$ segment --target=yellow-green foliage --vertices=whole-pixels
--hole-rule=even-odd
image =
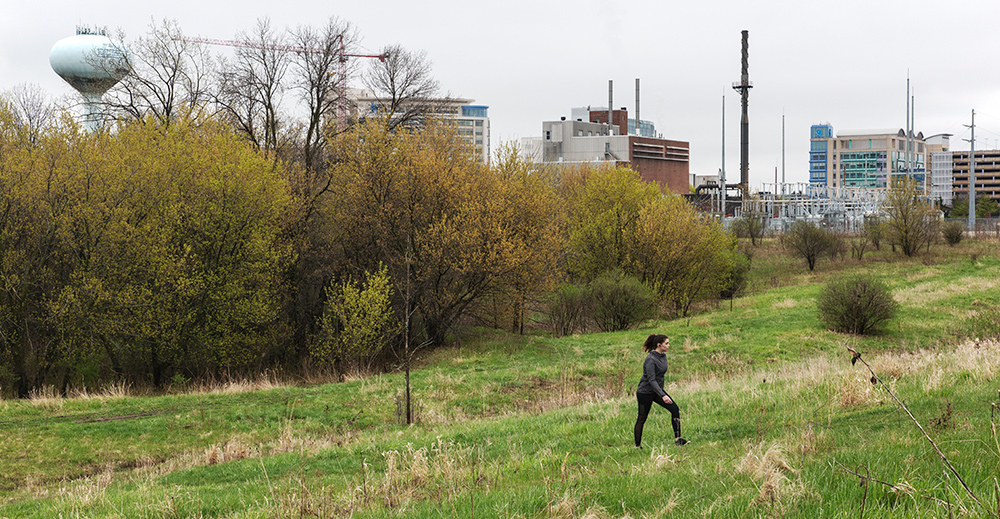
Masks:
[[[678,314],[686,316],[692,304],[718,294],[728,280],[735,264],[736,240],[722,229],[718,222],[700,213],[682,198],[668,196],[657,198],[642,209],[629,241],[629,267],[657,293],[662,301],[672,304]]]
[[[278,238],[289,197],[278,164],[251,149],[219,125],[177,119],[168,128],[149,121],[136,121],[91,135],[69,123],[50,131],[32,148],[11,140],[11,133],[0,132],[0,157],[0,205],[10,208],[0,219],[0,273],[8,283],[0,296],[4,348],[0,360],[22,384],[33,385],[63,370],[70,370],[83,359],[98,355],[101,363],[119,373],[140,376],[149,372],[157,383],[164,370],[182,368],[194,371],[247,367],[256,364],[272,340],[262,326],[276,319],[278,307],[278,275],[291,254]]]
[[[470,149],[448,128],[431,125],[419,133],[389,133],[382,124],[365,124],[342,136],[333,147],[339,161],[332,176],[338,188],[324,205],[324,215],[331,224],[331,244],[335,252],[334,263],[341,272],[373,271],[380,262],[385,264],[392,279],[396,280],[398,296],[411,302],[427,338],[438,343],[470,305],[489,297],[545,288],[555,261],[558,223],[554,191],[513,154],[501,155],[498,168],[490,168],[472,159]],[[397,303],[397,313],[406,304]]]
[[[573,186],[568,195],[569,216],[568,221],[568,268],[571,274],[583,280],[590,280],[604,272],[617,268],[624,268],[629,254],[627,236],[634,234],[642,212],[655,200],[661,197],[659,189],[653,184],[643,182],[637,172],[625,167],[611,168],[596,168],[584,173],[585,178]]]
[[[321,322],[321,333],[320,338],[313,347],[312,356],[322,362],[333,362],[345,358],[366,356],[377,352],[383,345],[383,340],[394,328],[394,318],[391,303],[392,291],[391,280],[388,275],[387,268],[383,265],[376,273],[367,273],[363,282],[359,283],[349,280],[339,284],[331,283],[326,290],[328,301]]]

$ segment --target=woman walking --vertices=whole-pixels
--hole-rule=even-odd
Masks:
[[[637,388],[638,414],[634,429],[635,448],[641,448],[641,443],[643,428],[653,403],[656,403],[669,411],[672,417],[672,425],[676,445],[684,445],[689,442],[681,437],[679,407],[669,395],[663,389],[664,375],[667,370],[667,360],[665,354],[669,347],[669,338],[665,335],[651,334],[646,340],[643,347],[648,354],[643,364],[643,373]]]

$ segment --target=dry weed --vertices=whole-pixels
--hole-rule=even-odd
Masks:
[[[669,466],[677,463],[675,457],[670,454],[667,449],[659,449],[653,448],[651,451],[648,465],[653,469],[661,470]]]
[[[106,400],[126,398],[134,396],[131,385],[124,381],[118,381],[103,387],[98,392],[90,392],[86,387],[74,389],[69,392],[69,397],[73,399],[89,400],[94,399],[103,401]]]
[[[813,426],[809,423],[808,425],[799,429],[797,441],[793,442],[796,447],[796,454],[803,456],[817,453],[817,445],[818,437]]]
[[[777,309],[789,309],[797,307],[799,303],[794,299],[790,298],[786,298],[786,299],[773,303],[772,308]]]
[[[375,474],[365,462],[361,481],[354,483],[346,493],[334,499],[339,502],[353,504],[363,503],[368,506],[376,504],[388,507],[396,507],[416,499],[451,499],[467,490],[466,486],[482,460],[473,450],[456,443],[439,439],[436,444],[416,450],[409,443],[405,449],[382,452],[386,470],[381,474]],[[477,482],[481,488],[488,488],[493,484],[489,479],[481,477]],[[486,469],[476,472],[480,475],[486,473]]]
[[[204,463],[210,465],[260,456],[260,450],[247,443],[242,436],[237,436],[220,445],[214,445],[205,450]]]
[[[329,439],[297,434],[290,424],[287,423],[273,445],[269,446],[268,453],[272,454],[292,452],[297,452],[311,456],[316,454],[322,450],[333,447],[336,443]]]
[[[836,387],[837,393],[841,407],[851,407],[865,405],[877,401],[878,394],[874,392],[870,378],[867,378],[858,372],[843,373],[841,382]]]
[[[749,475],[757,482],[759,491],[758,495],[754,501],[758,503],[766,503],[774,505],[780,505],[803,491],[789,480],[788,475],[798,472],[788,463],[786,455],[780,445],[772,444],[765,449],[763,444],[758,444],[750,448],[737,467],[740,472]]]
[[[277,375],[272,372],[266,372],[253,379],[244,378],[240,379],[207,380],[200,383],[189,393],[196,394],[234,394],[245,393],[255,391],[264,391],[287,387],[289,384],[278,379]]]
[[[38,389],[33,389],[29,394],[28,400],[33,406],[48,410],[62,410],[64,403],[64,399],[56,390],[54,386],[44,386]]]
[[[59,488],[55,493],[56,496],[70,501],[76,506],[85,507],[95,503],[104,498],[106,489],[109,487],[113,480],[115,467],[110,463],[105,465],[102,471],[98,474],[70,482],[65,486]]]
[[[968,277],[945,284],[941,282],[933,282],[923,283],[896,291],[893,298],[902,305],[924,307],[945,298],[966,294],[972,291],[983,292],[989,292],[999,284],[998,280],[975,277]]]
[[[670,497],[667,500],[663,507],[656,511],[643,513],[642,518],[645,519],[650,519],[668,517],[680,507],[681,503],[681,490],[675,487],[671,491]],[[621,519],[625,519],[628,516],[625,516]]]

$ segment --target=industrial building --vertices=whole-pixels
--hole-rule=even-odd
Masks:
[[[488,106],[473,104],[475,99],[449,98],[433,98],[412,101],[420,104],[421,109],[425,109],[443,120],[453,122],[457,127],[458,134],[468,140],[484,163],[489,163],[490,157],[490,120],[488,114]],[[351,108],[351,118],[358,119],[378,112],[386,106],[387,100],[376,96],[372,91],[364,89],[348,89],[348,97]],[[404,106],[397,111],[405,111],[410,110],[411,106]]]
[[[652,123],[628,118],[628,109],[610,110],[611,124],[608,124],[609,112],[606,108],[572,110],[575,118],[568,120],[564,117],[557,121],[542,122],[542,137],[528,138],[523,140],[524,153],[535,163],[567,165],[585,163],[604,163],[634,168],[646,182],[656,182],[662,190],[669,190],[676,194],[687,194],[689,190],[689,143],[653,137],[655,129]]]

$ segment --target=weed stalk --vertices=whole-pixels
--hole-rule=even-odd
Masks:
[[[867,362],[862,358],[861,353],[847,346],[848,351],[852,354],[851,362],[853,366],[859,359],[872,375],[872,381],[880,384],[899,406],[903,409],[934,449],[943,462],[954,475],[973,499],[981,508],[986,508],[958,473],[951,463],[915,417],[912,414],[902,401],[900,401],[885,382],[878,376]]]

